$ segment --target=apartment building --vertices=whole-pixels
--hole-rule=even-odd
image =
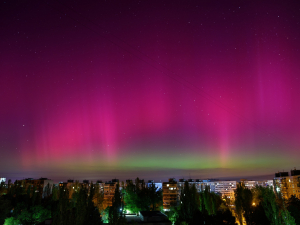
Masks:
[[[250,189],[250,190],[256,187],[257,186],[262,186],[262,182],[250,180],[245,179],[241,179],[240,182],[244,184],[246,188]]]
[[[222,196],[223,197],[227,196],[229,198],[234,199],[234,191],[236,190],[237,186],[237,182],[235,181],[217,181],[219,182],[215,182],[215,186],[214,191],[216,193],[220,193]]]
[[[162,184],[163,190],[163,209],[166,211],[171,210],[169,209],[173,206],[176,206],[179,198],[179,193],[177,185],[177,182],[175,178],[170,178],[168,182],[163,182],[163,186]]]
[[[275,173],[274,183],[275,191],[279,193],[280,192],[283,198],[287,199],[294,195],[298,198],[300,198],[300,170],[299,170],[293,169],[295,170],[291,170],[291,175],[290,177],[288,172],[281,172]]]
[[[106,183],[102,182],[102,180],[97,180],[96,184],[99,185],[99,191],[100,193],[104,193],[104,188],[105,184]]]
[[[27,178],[27,179],[17,181],[18,184],[25,187],[32,186],[30,187],[36,188],[36,192],[41,192],[43,198],[51,194],[52,194],[53,182],[52,180],[45,178],[35,179],[31,178]]]
[[[179,179],[177,183],[177,185],[179,196],[184,187],[184,183],[187,181],[184,179]]]
[[[106,207],[103,208],[106,208],[108,206],[112,206],[112,202],[115,192],[116,187],[119,182],[119,180],[117,179],[112,179],[112,181],[105,182],[104,185],[104,203]]]

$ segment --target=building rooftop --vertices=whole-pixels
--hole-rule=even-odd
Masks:
[[[125,215],[126,219],[129,224],[133,223],[134,224],[156,224],[167,225],[171,225],[171,221],[168,220],[167,216],[159,211],[140,211],[140,216],[132,215]]]
[[[300,175],[300,170],[293,169],[295,170],[291,170],[291,176],[295,176]]]
[[[142,220],[142,221],[147,222],[169,222],[169,221],[166,215],[162,213],[159,211],[140,211],[140,216]]]
[[[279,173],[275,173],[275,177],[285,177],[289,176],[289,173],[287,172],[277,172]]]

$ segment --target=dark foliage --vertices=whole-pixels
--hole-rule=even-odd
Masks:
[[[98,209],[94,205],[92,200],[93,198],[93,184],[90,191],[86,188],[81,188],[77,195],[76,204],[72,204],[69,198],[69,194],[68,189],[62,188],[57,188],[53,187],[53,192],[51,196],[50,187],[44,189],[41,187],[35,188],[30,185],[26,186],[17,181],[16,181],[14,185],[9,184],[9,187],[7,191],[7,195],[2,195],[0,198],[0,223],[3,224],[7,219],[7,223],[14,224],[21,224],[25,225],[41,223],[47,219],[53,219],[53,224],[66,225],[73,224],[77,225],[90,224],[103,224]]]
[[[298,225],[300,225],[300,201],[299,199],[294,196],[296,195],[292,195],[291,198],[288,199],[287,204],[287,208],[291,215],[295,220],[295,223]]]
[[[131,212],[134,213],[139,213],[137,212],[142,211],[157,210],[162,204],[162,190],[157,190],[157,189],[154,184],[149,187],[146,187],[142,180],[141,183],[138,177],[135,182],[135,185],[132,181],[127,182],[126,187],[124,192],[124,196],[125,208]]]

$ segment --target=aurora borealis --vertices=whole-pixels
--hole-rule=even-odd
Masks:
[[[79,179],[124,179],[139,177],[147,179],[166,179],[173,176],[200,178],[241,177],[269,175],[283,169],[287,171],[299,166],[300,142],[300,7],[299,1],[76,1],[71,4],[66,1],[9,1],[0,3],[0,58],[0,155],[0,175],[13,178],[42,176],[54,179],[65,179],[72,177]]]

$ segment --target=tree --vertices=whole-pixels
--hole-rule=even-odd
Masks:
[[[178,222],[183,223],[181,222],[185,222],[189,224],[193,224],[194,222],[194,217],[199,215],[201,213],[198,208],[199,208],[199,203],[198,198],[199,200],[198,194],[196,188],[194,184],[190,187],[189,183],[187,181],[184,183],[184,187],[180,195],[180,203],[178,211]]]
[[[210,189],[207,185],[204,190],[200,194],[200,198],[199,196],[200,202],[200,209],[202,212],[206,211],[208,215],[216,215],[216,213],[221,204],[222,201],[219,195],[215,194],[217,193],[210,192]]]
[[[263,207],[262,204],[256,203],[254,207],[252,209],[251,220],[252,224],[259,225],[269,225],[271,224],[266,215]]]
[[[133,213],[137,213],[140,211],[157,210],[162,204],[162,190],[158,190],[158,188],[154,186],[156,185],[154,184],[150,185],[150,187],[146,187],[144,183],[140,182],[139,178],[137,178],[134,185],[132,181],[127,181],[126,187],[124,191],[124,195],[125,209]]]
[[[138,185],[134,185],[132,181],[127,181],[127,183],[124,194],[125,209],[133,213],[137,213],[136,214],[141,210],[141,207],[139,205],[139,194],[140,190]]]
[[[59,188],[53,185],[52,190],[52,201],[58,201],[59,197],[58,199]]]
[[[151,200],[150,194],[150,190],[146,187],[144,183],[143,182],[140,188],[138,193],[137,194],[138,201],[138,205],[140,209],[140,211],[150,211],[150,206],[152,201]]]
[[[5,182],[1,182],[0,185],[0,197],[4,194],[6,194]]]
[[[154,212],[161,204],[162,206],[162,190],[158,190],[158,187],[155,187],[155,185],[153,182],[147,189],[147,193],[151,203],[151,208]]]
[[[109,213],[110,207],[108,206],[105,210],[101,211],[101,216],[103,223],[108,223],[109,222],[109,218],[107,217],[109,217]]]
[[[109,214],[108,218],[109,224],[117,225],[126,224],[126,220],[125,217],[122,216],[122,199],[121,194],[119,188],[119,183],[117,183],[116,186],[114,195],[112,205],[113,206],[109,207]]]
[[[30,209],[32,213],[32,219],[33,223],[39,223],[45,221],[47,219],[51,218],[51,210],[48,209],[40,205],[36,205],[38,206],[35,206]]]
[[[4,224],[5,219],[8,217],[12,208],[11,200],[6,197],[8,196],[2,195],[4,196],[0,196],[0,224]]]
[[[51,188],[50,183],[49,183],[45,186],[45,190],[42,190],[42,198],[47,198],[45,197],[49,198],[51,194],[51,190],[52,186]]]
[[[175,224],[178,219],[179,215],[177,207],[172,206],[170,209],[170,211],[167,211],[165,212],[168,217],[168,219],[173,223],[171,224]]]
[[[11,214],[14,219],[10,219],[7,223],[10,223],[14,222],[19,221],[19,223],[24,225],[35,224],[42,222],[47,219],[52,217],[51,216],[51,210],[41,205],[36,205],[32,206],[27,204],[23,201],[19,201],[13,211],[13,213]]]
[[[91,183],[89,195],[87,199],[87,217],[85,223],[86,224],[92,224],[96,225],[98,224],[102,224],[102,219],[101,221],[100,214],[98,209],[94,204],[94,200],[93,202],[94,196],[96,191],[99,191],[99,189],[95,189],[95,187],[93,183]]]
[[[4,225],[17,225],[21,224],[21,220],[20,222],[19,220],[14,218],[15,217],[10,217],[6,219],[5,220]]]
[[[285,225],[296,225],[295,219],[291,215],[288,210],[281,210],[281,216],[282,220]]]
[[[242,218],[244,215],[247,224],[251,224],[251,211],[253,199],[252,192],[248,188],[247,189],[243,183],[239,183],[237,186],[237,188],[235,191],[235,198],[236,214],[241,225],[242,223]]]
[[[46,220],[47,219],[51,218],[51,211],[48,209],[40,205],[36,205],[28,208],[23,208],[20,213],[16,216],[16,219],[20,221],[23,224],[34,224],[42,222]]]
[[[215,222],[216,220],[215,224],[220,224],[233,225],[237,225],[235,221],[236,221],[235,217],[234,217],[229,209],[224,210],[226,211],[220,211],[222,210],[217,211],[216,217]]]
[[[300,224],[300,201],[299,199],[294,196],[296,195],[293,195],[288,199],[287,204],[287,208],[291,215],[292,216],[294,217],[296,224]]]
[[[274,225],[280,225],[281,223],[281,221],[279,207],[276,201],[276,197],[273,190],[271,188],[265,187],[267,188],[262,187],[258,187],[259,191],[260,189],[261,200],[262,198],[261,203],[264,209],[266,216],[271,224]]]
[[[210,188],[207,185],[203,191],[199,193],[199,197],[200,203],[199,208],[202,213],[202,217],[201,218],[199,213],[198,218],[198,220],[202,220],[204,224],[220,224],[235,225],[235,218],[232,214],[227,204],[228,203],[229,205],[230,201],[229,198],[225,197],[224,202],[219,195],[213,192],[210,192]]]
[[[79,191],[76,203],[75,212],[75,217],[76,225],[81,225],[85,224],[87,212],[87,191],[86,189],[82,187]]]
[[[103,201],[104,203],[104,193],[102,192],[100,192],[100,188],[99,184],[96,183],[94,186],[94,193],[93,198],[92,200],[94,204],[98,209],[100,213],[104,211],[106,209],[102,206],[104,206]]]
[[[283,224],[288,225],[296,225],[295,220],[285,206],[285,202],[282,198],[280,193],[274,193],[273,189],[272,189],[268,187],[262,187],[260,186],[255,188],[256,190],[259,201],[270,224],[275,225],[279,225]]]
[[[71,224],[80,225],[89,224],[93,224],[97,225],[102,224],[102,222],[99,211],[95,205],[93,201],[95,190],[93,183],[92,183],[89,189],[83,186],[77,187],[73,193],[71,201],[69,198],[69,188],[62,188],[64,187],[59,188],[59,201],[54,201],[53,206],[53,224],[66,225]]]
[[[69,201],[69,196],[68,189],[63,188],[65,187],[60,187],[59,190],[59,200],[55,203],[57,204],[53,204],[52,208],[52,212],[53,224],[56,225],[60,225],[71,224],[70,219],[70,214],[72,214],[71,207],[71,205]]]
[[[9,192],[11,188],[12,184],[11,186],[11,179],[9,179],[8,182],[8,191],[6,192]]]

